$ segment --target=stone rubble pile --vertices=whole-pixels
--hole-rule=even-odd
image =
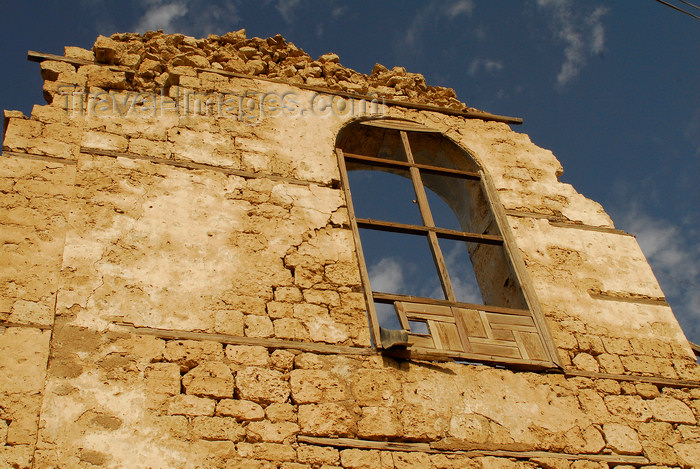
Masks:
[[[142,90],[183,84],[182,77],[197,77],[197,69],[216,69],[299,84],[355,93],[375,95],[388,99],[425,103],[462,110],[467,109],[466,104],[459,101],[453,89],[437,86],[428,86],[422,74],[408,72],[402,67],[395,67],[390,70],[380,64],[375,65],[370,75],[360,73],[340,65],[338,54],[326,53],[315,60],[305,52],[279,35],[267,39],[247,38],[243,29],[220,36],[210,35],[203,40],[180,34],[165,34],[161,31],[150,31],[142,35],[134,33],[118,33],[109,37],[99,36],[91,51],[75,47],[66,47],[66,56],[131,69],[134,73],[113,72],[112,79],[103,84],[104,88]],[[56,79],[60,70],[45,70],[45,79]]]

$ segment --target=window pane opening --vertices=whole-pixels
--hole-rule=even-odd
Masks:
[[[421,171],[421,177],[426,190],[436,226],[479,234],[500,235],[499,230],[490,209],[488,201],[484,194],[480,181],[469,180],[463,178]],[[442,226],[443,223],[450,226]]]
[[[371,291],[436,299],[445,299],[427,238],[423,236],[379,231],[371,229],[359,229],[364,255],[367,261]]]
[[[396,330],[402,329],[400,322],[393,303],[386,303],[374,302],[378,322],[380,326],[385,329]]]
[[[422,225],[422,221],[415,193],[408,170],[392,169],[392,173],[382,170],[378,170],[371,166],[362,164],[352,164],[353,170],[348,172],[352,196],[353,207],[357,218],[373,219],[407,224]]]
[[[408,133],[408,137],[414,159],[416,163],[450,169],[456,169],[466,171],[478,172],[479,168],[469,154],[441,135],[437,134],[413,133]]]
[[[477,247],[476,243],[470,243],[463,241],[444,239],[439,239],[439,244],[443,253],[447,269],[455,296],[457,302],[476,304],[485,304],[481,294],[481,290],[475,273],[475,269],[471,262],[469,250]]]
[[[423,321],[409,321],[410,332],[414,334],[418,334],[429,335],[430,331],[427,322]]]

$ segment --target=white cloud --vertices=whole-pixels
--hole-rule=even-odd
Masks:
[[[435,25],[442,19],[454,20],[458,17],[464,15],[471,16],[474,9],[474,4],[473,0],[454,0],[449,2],[442,0],[433,0],[417,11],[408,27],[406,29],[403,38],[406,44],[414,48],[420,48],[420,39],[423,35],[425,30]]]
[[[634,207],[620,221],[620,225],[635,235],[680,323],[691,341],[700,342],[700,242],[692,230],[688,231],[685,227],[662,219],[654,218]]]
[[[334,19],[337,19],[341,17],[347,12],[348,8],[347,6],[340,6],[342,7],[337,7],[333,8],[331,15]]]
[[[300,0],[278,0],[278,1],[275,7],[280,14],[287,23],[291,23],[294,21],[296,8],[300,5]]]
[[[197,36],[205,36],[209,34],[222,34],[226,32],[236,30],[240,20],[236,4],[232,2],[227,2],[220,4],[213,4],[205,0],[179,0],[175,1],[161,0],[149,0],[141,3],[145,10],[143,14],[131,29],[138,32],[144,32],[150,30],[162,29],[166,32],[175,32],[189,34]]]
[[[492,73],[500,71],[504,68],[502,61],[487,59],[476,58],[471,61],[468,71],[469,75],[474,76],[482,70],[488,73]]]
[[[384,258],[374,264],[368,269],[372,290],[377,291],[391,293],[401,293],[405,286],[405,282],[403,273],[404,269],[398,261],[392,258]]]
[[[605,7],[599,6],[586,14],[580,4],[569,0],[537,0],[537,5],[550,15],[550,23],[557,37],[565,43],[564,55],[565,59],[557,76],[557,82],[559,86],[565,86],[578,75],[590,56],[601,54],[605,47],[605,30],[601,19],[609,12]]]
[[[167,32],[173,32],[174,24],[175,20],[186,15],[188,11],[187,5],[183,2],[177,2],[162,4],[158,2],[149,2],[151,5],[140,19],[135,28],[136,31],[143,32],[153,30],[162,29]]]
[[[474,9],[474,2],[471,0],[460,0],[451,5],[448,5],[445,14],[451,19],[464,14],[471,15]]]

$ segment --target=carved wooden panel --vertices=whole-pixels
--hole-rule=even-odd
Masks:
[[[400,301],[393,302],[401,325],[407,332],[412,349],[428,349],[477,355],[482,355],[493,358],[503,358],[542,361],[548,360],[541,337],[532,318],[524,315],[488,312],[452,306],[423,304]],[[427,325],[427,333],[423,329]]]

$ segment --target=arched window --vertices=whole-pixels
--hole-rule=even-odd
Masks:
[[[412,122],[384,119],[353,122],[343,129],[337,139],[336,148],[359,259],[374,345],[400,356],[431,358],[448,357],[467,360],[525,364],[540,367],[551,367],[558,360],[540,313],[533,310],[533,292],[526,294],[521,286],[524,273],[518,272],[501,230],[504,216],[494,211],[491,192],[478,165],[468,153],[438,132]]]

